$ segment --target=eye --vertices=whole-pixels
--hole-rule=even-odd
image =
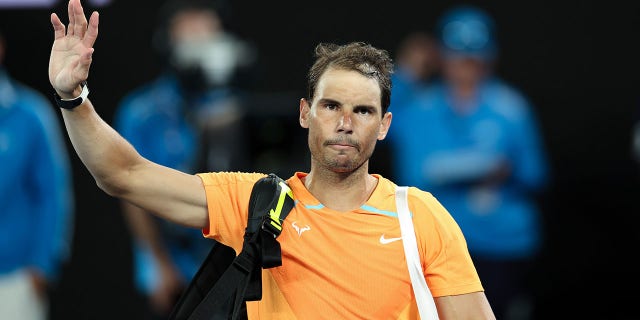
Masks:
[[[338,108],[338,104],[329,102],[329,103],[324,104],[324,107],[329,110],[336,110]]]
[[[354,112],[361,115],[368,115],[373,113],[373,112],[372,108],[364,107],[358,107],[354,109]]]

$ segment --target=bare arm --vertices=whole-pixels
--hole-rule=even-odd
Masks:
[[[152,305],[160,314],[164,314],[170,311],[175,302],[174,298],[182,292],[187,284],[187,279],[183,278],[173,260],[166,245],[163,240],[157,221],[151,215],[140,208],[133,205],[123,200],[121,203],[123,213],[128,226],[136,240],[150,252],[157,265],[159,274],[155,288],[149,297]]]
[[[445,320],[451,319],[460,320],[494,320],[496,319],[484,292],[476,292],[472,293],[452,296],[436,297],[434,300],[438,310],[439,318]]]
[[[124,199],[144,209],[170,221],[195,228],[205,227],[208,223],[205,193],[201,181],[197,176],[188,174],[153,163],[140,156],[136,150],[98,115],[90,101],[86,100],[83,104],[72,110],[62,110],[64,122],[71,141],[79,157],[102,189],[110,195]],[[55,38],[52,48],[49,65],[49,78],[53,87],[60,96],[65,99],[79,96],[81,82],[87,79],[94,49],[93,45],[97,39],[99,14],[93,11],[88,22],[79,0],[70,0],[68,5],[69,23],[67,28],[54,12],[51,17]]]
[[[173,266],[173,262],[160,234],[157,223],[153,217],[142,209],[122,200],[121,205],[122,211],[126,222],[135,240],[145,246],[151,253],[159,264],[165,266]]]

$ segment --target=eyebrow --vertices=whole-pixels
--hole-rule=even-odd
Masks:
[[[319,99],[318,102],[320,104],[325,104],[327,103],[341,105],[343,104],[335,100],[326,98],[321,98],[323,99]]]
[[[340,103],[340,102],[333,99],[327,98],[323,98],[318,100],[318,104],[323,104],[327,103],[339,105],[343,105],[343,103]],[[373,111],[377,111],[376,107],[371,105],[357,105],[353,107],[355,108],[353,109],[358,109],[365,108]]]

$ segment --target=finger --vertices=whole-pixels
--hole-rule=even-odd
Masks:
[[[88,71],[88,69],[92,61],[92,56],[95,50],[94,48],[88,48],[85,53],[82,54],[80,60],[80,66]]]
[[[87,28],[87,20],[83,10],[83,8],[80,2],[78,0],[74,6],[75,25],[74,29],[74,35],[80,38],[83,38]]]
[[[75,24],[74,5],[74,0],[70,0],[68,4],[68,17],[69,21],[67,29],[68,33],[70,36],[74,35]]]
[[[95,49],[91,48],[87,48],[81,55],[80,53],[79,59],[74,61],[69,64],[70,67],[73,71],[73,78],[79,82],[87,79],[88,77],[91,61],[92,63],[92,55]]]
[[[82,41],[85,46],[89,48],[92,48],[97,38],[98,34],[99,16],[99,12],[95,11],[90,15],[89,25],[88,29]]]
[[[94,48],[90,48],[80,56],[80,61],[78,62],[77,69],[79,74],[79,78],[82,80],[86,80],[88,77],[90,66],[92,61],[92,57],[94,50]]]
[[[54,39],[58,39],[64,37],[65,35],[65,27],[64,25],[59,18],[55,13],[51,13],[51,21],[54,31]]]

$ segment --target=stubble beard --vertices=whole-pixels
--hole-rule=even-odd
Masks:
[[[371,156],[372,152],[362,157],[364,155],[360,153],[353,157],[349,157],[346,153],[340,153],[336,155],[324,154],[321,157],[320,165],[326,169],[326,170],[338,173],[348,173],[356,171],[363,167],[368,160]],[[314,156],[312,157],[318,160],[318,157]]]

